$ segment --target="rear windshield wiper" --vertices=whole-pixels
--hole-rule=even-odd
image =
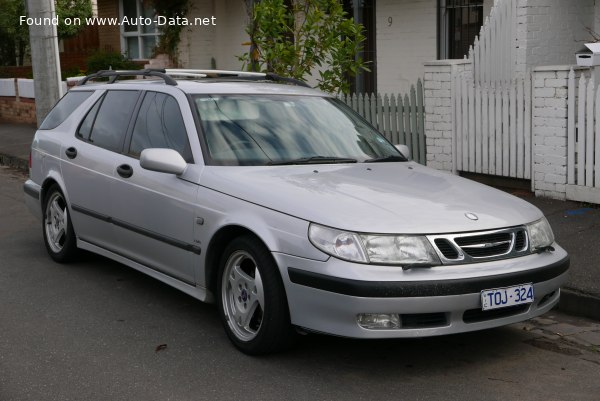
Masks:
[[[313,164],[322,164],[345,163],[355,163],[358,161],[356,159],[343,157],[325,156],[314,156],[310,157],[306,157],[295,159],[279,161],[272,161],[267,163],[267,165],[290,165]]]
[[[364,161],[365,163],[384,162],[404,162],[409,160],[406,157],[398,155],[388,155],[390,156],[386,156],[377,158],[368,159]]]

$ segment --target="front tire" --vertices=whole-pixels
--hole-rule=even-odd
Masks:
[[[246,354],[257,355],[272,353],[288,348],[293,341],[295,334],[290,322],[286,295],[278,269],[268,249],[255,237],[245,236],[234,239],[226,248],[221,259],[218,280],[218,306],[223,325],[229,338],[236,347]]]
[[[49,188],[44,198],[42,220],[43,235],[46,248],[51,258],[55,261],[61,263],[72,261],[75,257],[77,252],[76,239],[75,233],[72,225],[66,200],[58,185],[54,184]]]

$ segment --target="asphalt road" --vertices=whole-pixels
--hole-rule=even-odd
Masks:
[[[216,310],[133,270],[104,258],[86,254],[80,262],[68,265],[55,264],[47,255],[42,240],[40,224],[24,207],[21,187],[24,175],[0,166],[0,400],[62,400],[420,400],[598,400],[600,392],[600,323],[552,312],[530,322],[481,332],[435,338],[385,341],[360,341],[316,335],[304,336],[295,349],[283,354],[259,358],[244,356],[230,345],[219,322]]]

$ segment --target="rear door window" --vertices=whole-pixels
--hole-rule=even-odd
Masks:
[[[82,123],[78,131],[77,135],[81,138],[103,148],[120,153],[139,95],[139,91],[111,90],[106,93],[103,99],[94,105]]]
[[[81,103],[85,101],[94,91],[72,91],[66,93],[53,108],[42,123],[39,129],[46,130],[54,129],[65,121]]]

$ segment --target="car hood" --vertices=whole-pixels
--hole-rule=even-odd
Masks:
[[[543,216],[539,209],[516,197],[484,185],[444,172],[431,169],[413,162],[392,163],[273,166],[209,166],[204,169],[201,180],[202,185],[228,195],[309,221],[345,230],[376,233],[415,233],[428,234],[492,229],[518,225],[535,221]],[[479,218],[473,221],[467,217],[466,213],[473,213]]]

